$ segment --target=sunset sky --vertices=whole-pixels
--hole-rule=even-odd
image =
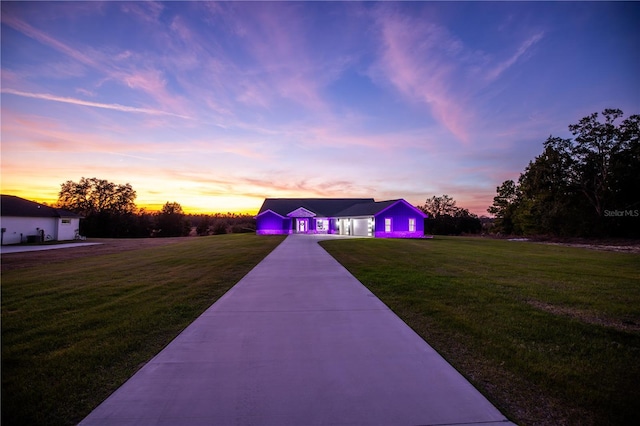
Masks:
[[[95,177],[121,184],[130,183],[137,192],[137,206],[158,209],[167,201],[180,203],[186,212],[257,212],[264,197],[373,197],[377,200],[402,198],[419,205],[433,195],[448,194],[475,214],[485,214],[498,186],[506,179],[516,179],[550,135],[569,137],[568,125],[591,113],[620,107],[627,116],[640,113],[640,3],[549,2],[411,2],[407,3],[187,2],[1,2],[1,115],[2,193],[53,203],[63,181]]]

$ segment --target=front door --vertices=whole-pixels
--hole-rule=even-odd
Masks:
[[[297,232],[300,233],[306,233],[308,230],[308,219],[297,219]]]

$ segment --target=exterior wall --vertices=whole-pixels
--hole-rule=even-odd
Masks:
[[[298,227],[297,220],[303,220],[308,221],[308,230],[304,233],[321,234],[338,234],[338,220],[334,218],[318,217],[320,218],[310,217],[303,217],[283,218],[275,213],[268,211],[256,217],[256,234],[261,235],[273,235],[298,233]],[[322,229],[318,229],[318,223],[321,219],[323,224]]]
[[[288,234],[292,233],[291,218],[283,218],[276,214],[270,211],[268,211],[256,217],[256,233],[259,235],[275,235]]]
[[[350,222],[348,218],[339,218],[337,219],[338,227],[338,233],[341,235],[351,235],[351,231]]]
[[[27,241],[27,236],[36,235],[40,235],[40,230],[44,230],[44,236],[51,236],[51,239],[59,239],[57,236],[59,218],[46,218],[12,217],[2,217],[1,223],[1,227],[6,229],[2,237],[2,242],[4,245],[11,244],[18,244]],[[72,240],[75,233],[71,238]],[[77,227],[72,229],[77,229]]]
[[[58,230],[56,239],[62,241],[67,240],[71,240],[75,239],[76,234],[79,230],[79,218],[58,218],[57,230]]]
[[[399,202],[388,209],[383,211],[375,216],[375,238],[424,238],[424,216],[423,216],[402,202]],[[385,218],[391,218],[392,222],[391,232],[385,232]],[[411,232],[409,229],[409,218],[415,219],[415,231]]]

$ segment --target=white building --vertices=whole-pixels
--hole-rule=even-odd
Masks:
[[[0,214],[0,223],[2,234],[1,244],[5,245],[32,242],[74,240],[79,233],[79,223],[81,216],[65,210],[53,208],[18,197],[9,195],[1,195]]]

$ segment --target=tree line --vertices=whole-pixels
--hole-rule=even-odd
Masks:
[[[445,194],[441,196],[433,196],[426,200],[425,204],[417,207],[429,216],[425,220],[425,234],[440,235],[450,235],[473,234],[480,233],[483,229],[483,223],[481,218],[465,209],[457,206],[455,199]]]
[[[130,184],[116,184],[103,179],[82,177],[79,182],[69,181],[62,183],[56,207],[80,214],[84,219],[80,221],[79,233],[84,236],[98,238],[171,237],[193,235],[207,235],[246,232],[256,232],[255,220],[252,216],[229,213],[224,214],[204,215],[185,214],[180,204],[176,202],[166,202],[159,212],[150,212],[143,208],[138,208],[135,203],[137,194]]]
[[[601,119],[598,113],[594,113],[567,127],[574,137],[567,139],[551,136],[543,143],[543,152],[529,163],[517,181],[507,180],[497,187],[497,194],[488,212],[495,215],[495,231],[505,234],[571,237],[640,237],[640,115],[632,115],[621,121],[624,113],[618,109],[604,109]]]

